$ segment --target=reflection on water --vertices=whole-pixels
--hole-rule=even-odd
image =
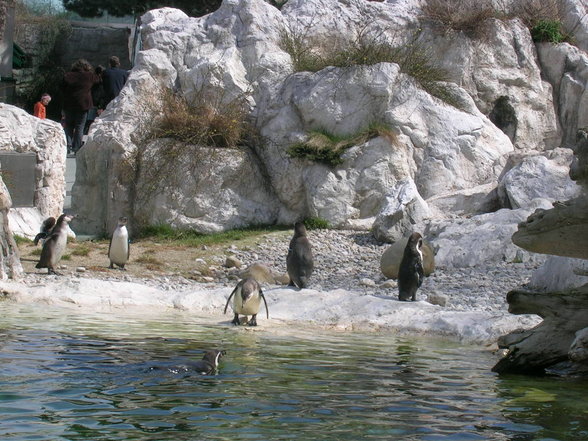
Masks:
[[[236,329],[213,323],[202,323],[186,314],[172,313],[154,319],[104,314],[75,316],[74,312],[0,302],[0,440],[150,440],[259,439],[351,440],[368,439],[393,440],[588,440],[588,385],[586,381],[520,377],[499,377],[489,371],[495,360],[492,355],[478,349],[447,342],[372,334],[331,333],[324,331],[297,331],[293,337],[282,329]],[[200,359],[204,350],[213,348],[227,349],[217,376],[202,376],[184,369],[188,361]]]

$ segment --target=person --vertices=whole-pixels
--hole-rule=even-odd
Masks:
[[[46,119],[46,108],[49,103],[51,100],[51,96],[47,93],[43,93],[41,96],[40,100],[36,104],[35,102],[34,108],[33,115],[41,119]]]
[[[92,87],[91,92],[93,103],[93,107],[89,111],[87,117],[84,130],[84,135],[87,135],[90,127],[97,117],[101,114],[104,109],[104,94],[102,81],[98,84],[96,84]],[[95,72],[102,80],[102,75],[105,70],[103,66],[99,65],[95,68]]]
[[[129,74],[127,70],[120,68],[120,59],[116,56],[111,56],[109,59],[109,66],[102,74],[103,79],[104,99],[104,104],[105,106],[111,101],[118,96],[128,78]]]
[[[65,73],[63,79],[61,88],[63,96],[63,110],[65,118],[65,130],[67,139],[71,141],[71,145],[68,145],[68,153],[76,153],[81,148],[82,144],[85,124],[88,112],[93,106],[91,91],[93,86],[100,83],[101,79],[93,70],[89,62],[84,59],[80,59],[73,63],[70,71]]]

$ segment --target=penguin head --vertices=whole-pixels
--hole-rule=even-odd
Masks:
[[[307,232],[306,228],[303,222],[296,222],[294,226],[294,235],[297,237],[306,236]]]
[[[254,297],[255,294],[258,293],[260,288],[258,282],[254,279],[248,278],[243,281],[241,288],[241,297],[243,304]]]
[[[120,216],[118,220],[118,225],[121,226],[126,226],[128,220],[127,217],[123,216]]]
[[[203,360],[207,362],[211,365],[216,369],[218,367],[219,361],[222,356],[226,355],[226,351],[222,350],[208,350],[210,351],[206,351],[202,359]]]
[[[421,234],[417,232],[413,232],[409,238],[408,243],[407,245],[418,250],[420,250],[423,244],[423,239]]]

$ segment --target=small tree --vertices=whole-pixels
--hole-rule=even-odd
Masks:
[[[214,11],[220,6],[223,0],[62,0],[65,9],[77,13],[83,17],[97,17],[101,16],[105,13],[115,16],[121,16],[130,15],[137,16],[151,9],[166,7],[173,7],[181,10],[191,16],[201,16]]]

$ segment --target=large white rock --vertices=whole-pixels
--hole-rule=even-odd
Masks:
[[[462,32],[444,36],[432,30],[424,30],[423,39],[435,47],[434,55],[449,73],[451,80],[465,89],[471,95],[480,111],[486,115],[496,115],[495,121],[502,120],[511,127],[505,128],[516,147],[522,149],[539,149],[559,147],[559,133],[556,114],[554,110],[551,85],[542,79],[540,67],[535,47],[528,29],[520,20],[501,20],[493,19],[484,22],[483,36],[471,38]]]
[[[543,155],[528,156],[506,173],[502,178],[498,187],[498,194],[502,201],[502,205],[513,209],[529,207],[534,199],[540,198],[549,200],[550,202],[569,200],[579,195],[581,187],[569,178],[569,166],[573,158],[573,152],[568,149],[558,149],[546,153],[550,158]]]
[[[9,152],[26,153],[36,153],[36,158],[34,208],[12,208],[8,215],[12,232],[29,238],[38,232],[42,220],[50,216],[58,217],[62,213],[65,196],[65,175],[66,143],[64,130],[59,123],[46,119],[42,120],[29,114],[22,109],[11,105],[0,103],[0,150]]]
[[[536,258],[512,244],[511,237],[517,228],[517,224],[527,218],[537,207],[518,210],[501,209],[496,212],[449,221],[440,221],[431,223],[425,232],[425,236],[436,251],[435,258],[436,265],[440,267],[468,267],[484,265],[494,261],[504,261],[511,262],[520,259]],[[535,201],[540,206],[550,205],[545,201],[540,199]]]
[[[580,287],[588,282],[588,260],[567,257],[553,256],[549,256],[545,262],[534,272],[529,283],[530,289],[547,292],[559,292]]]
[[[537,45],[538,53],[543,73],[547,80],[552,84],[554,92],[554,99],[558,109],[559,118],[563,132],[563,146],[574,146],[577,129],[588,126],[588,94],[586,86],[588,82],[588,54],[576,47],[566,43],[558,44],[542,43]]]

